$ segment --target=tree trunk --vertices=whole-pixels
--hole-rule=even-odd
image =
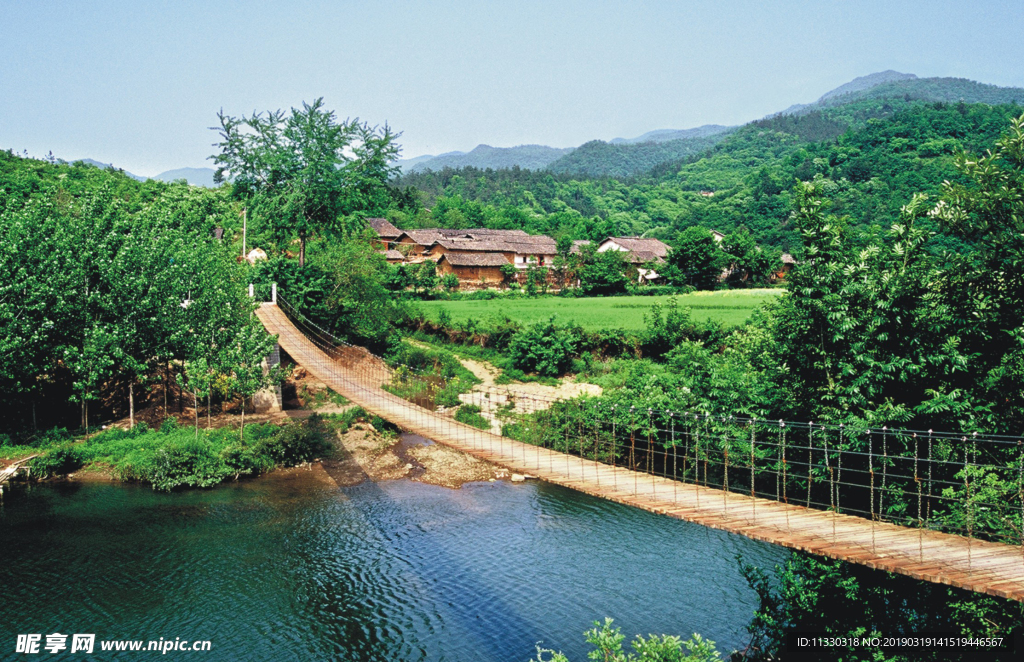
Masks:
[[[129,387],[129,402],[130,424],[130,429],[134,427],[134,396],[133,392],[134,382],[130,380]]]
[[[36,411],[36,403],[34,397],[31,402],[32,402],[32,413],[33,431],[37,433],[38,429]]]
[[[163,408],[164,418],[166,418],[168,414],[168,384],[169,362],[165,362],[165,369],[163,383],[163,394],[164,404]]]
[[[300,232],[299,235],[300,244],[299,263],[300,268],[304,267],[305,263],[306,236],[304,232]]]
[[[207,399],[207,430],[209,430],[211,425],[211,392],[208,392]]]
[[[196,438],[198,441],[198,393],[193,393],[194,397],[195,411],[194,413],[195,417],[195,428]]]
[[[241,399],[241,416],[240,437],[240,441],[244,442],[244,421],[245,399],[244,394]]]

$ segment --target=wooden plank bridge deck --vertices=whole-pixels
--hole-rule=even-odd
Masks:
[[[360,358],[356,349],[336,361],[292,324],[288,317],[275,304],[263,304],[257,314],[269,333],[279,335],[279,344],[292,358],[320,380],[356,404],[402,428],[518,472],[610,500],[774,544],[916,578],[1024,602],[1024,554],[1021,547],[976,540],[950,534],[900,526],[683,483],[577,457],[508,439],[458,422],[415,405],[379,388],[388,378],[388,370],[367,353]]]

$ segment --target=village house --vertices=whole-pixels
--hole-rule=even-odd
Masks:
[[[397,228],[386,219],[382,218],[369,218],[365,220],[369,226],[377,235],[373,242],[374,247],[382,251],[386,251],[392,248],[392,244],[398,240],[403,232]]]
[[[463,284],[487,286],[502,282],[501,265],[512,264],[519,270],[524,270],[533,265],[550,268],[557,253],[555,239],[541,235],[530,235],[522,230],[503,230],[483,228],[457,229],[438,228],[400,231],[384,219],[368,219],[368,225],[377,235],[373,243],[391,264],[411,263],[416,264],[429,260],[437,262],[442,274],[454,273]]]
[[[669,250],[669,246],[657,239],[636,237],[609,237],[598,246],[597,252],[617,251],[625,253],[624,259],[637,269],[637,283],[648,283],[658,280],[661,276],[650,266],[665,263]]]
[[[497,286],[502,284],[505,278],[500,268],[511,263],[501,253],[465,253],[453,252],[442,254],[437,263],[438,270],[441,275],[455,274],[461,284],[474,284],[483,287]]]
[[[796,264],[796,261],[790,253],[783,253],[780,258],[782,265],[781,269],[773,275],[773,281],[784,280],[789,273]]]

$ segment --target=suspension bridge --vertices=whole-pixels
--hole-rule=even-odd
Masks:
[[[490,403],[491,411],[509,421],[510,437],[461,423],[436,407],[436,394],[445,387],[437,372],[392,365],[362,348],[345,343],[310,321],[275,292],[271,301],[258,307],[258,318],[292,359],[321,381],[356,404],[399,427],[516,471],[602,498],[801,551],[1008,599],[1024,602],[1024,450],[1021,439],[887,429],[850,430],[843,427],[602,406],[584,399],[542,402],[497,387],[472,393],[473,403]]]

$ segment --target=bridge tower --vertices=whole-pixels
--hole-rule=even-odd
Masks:
[[[257,392],[253,397],[253,403],[257,412],[262,413],[283,411],[283,399],[281,385],[276,385]],[[280,364],[280,345],[275,343],[272,350],[262,363],[265,374]],[[272,283],[271,301],[262,305],[277,305],[277,283]],[[254,286],[249,284],[249,295],[254,297]]]

